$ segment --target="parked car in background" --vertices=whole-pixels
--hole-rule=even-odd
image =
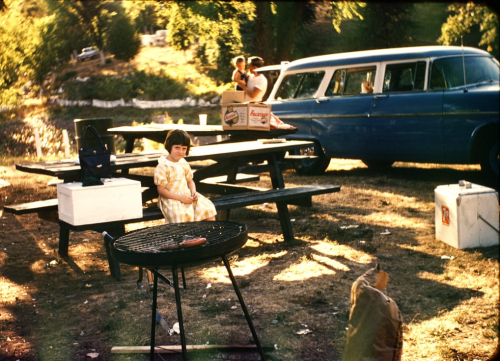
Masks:
[[[268,85],[266,93],[264,95],[263,100],[267,100],[272,90],[274,85],[280,74],[281,70],[283,66],[289,63],[290,62],[283,62],[280,64],[270,65],[266,66],[256,69],[256,72],[262,74],[266,77],[268,81]]]
[[[396,161],[453,164],[480,164],[483,172],[499,179],[499,62],[486,51],[471,48],[432,46],[362,51],[313,57],[297,60],[284,65],[267,102],[272,105],[272,112],[282,120],[298,128],[298,132],[286,138],[313,140],[316,146],[303,151],[318,156],[314,160],[304,161],[296,171],[305,174],[316,174],[324,172],[332,158],[361,159],[368,167],[389,167]]]
[[[98,58],[99,56],[99,50],[94,48],[95,47],[85,47],[87,48],[83,48],[81,53],[77,55],[77,60],[79,61],[83,61],[87,59],[91,59]]]

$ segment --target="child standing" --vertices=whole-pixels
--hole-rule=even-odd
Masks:
[[[191,140],[189,136],[185,131],[179,130],[171,130],[167,136],[164,145],[169,154],[166,156],[160,156],[159,163],[154,172],[154,181],[157,186],[158,194],[158,204],[166,220],[166,223],[180,223],[206,220],[215,221],[216,209],[212,202],[207,198],[196,192],[196,186],[193,180],[193,172],[184,157],[189,154],[189,150],[191,145]]]
[[[235,69],[233,72],[232,77],[232,81],[236,83],[235,86],[235,90],[242,90],[244,89],[240,87],[238,83],[242,80],[246,85],[248,80],[248,76],[245,70],[245,68],[246,62],[244,57],[243,56],[239,56],[234,58],[232,62]]]

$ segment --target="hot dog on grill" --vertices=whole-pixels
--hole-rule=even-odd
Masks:
[[[206,244],[207,239],[203,237],[199,237],[201,238],[197,238],[186,240],[184,241],[179,244],[180,247],[192,247],[204,244],[205,242]]]

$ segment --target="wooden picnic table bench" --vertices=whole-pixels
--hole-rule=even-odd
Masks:
[[[230,214],[223,211],[237,208],[265,203],[276,203],[279,209],[290,204],[296,204],[308,206],[312,205],[311,196],[341,191],[340,186],[332,185],[311,185],[305,186],[265,190],[256,189],[250,192],[241,192],[241,188],[234,193],[210,198],[219,212],[218,219],[223,220],[228,220]],[[125,233],[125,225],[127,224],[157,220],[164,218],[161,211],[157,206],[142,209],[144,214],[141,218],[122,220],[97,224],[79,225],[73,225],[59,220],[60,233],[59,242],[59,256],[64,257],[68,256],[69,238],[70,231],[83,231],[90,230],[100,232],[107,231],[111,236],[116,237]],[[32,213],[57,212],[57,198],[47,200],[8,206],[4,208],[6,212],[18,215]],[[105,246],[111,275],[116,278],[120,278],[119,264],[113,260],[110,254],[109,241],[105,239]],[[284,234],[292,227],[287,212],[278,212],[280,224]]]
[[[305,141],[274,139],[218,144],[193,147],[185,158],[188,162],[209,161],[210,164],[195,170],[193,178],[200,193],[207,193],[220,196],[212,198],[222,221],[228,219],[230,209],[253,204],[276,203],[283,236],[286,241],[294,240],[294,237],[288,210],[288,204],[311,205],[311,196],[318,194],[340,191],[340,187],[328,185],[293,188],[285,188],[281,163],[287,152],[292,153],[311,146],[313,142]],[[106,223],[75,226],[59,221],[60,230],[59,251],[60,256],[67,256],[70,230],[77,231],[84,230],[107,231],[114,236],[124,233],[125,224],[164,218],[159,210],[144,209],[142,218]],[[16,164],[16,169],[26,172],[54,176],[67,182],[79,179],[81,171],[80,166],[68,159],[57,161]],[[121,172],[136,168],[155,167],[162,152],[151,153],[129,153],[116,155],[116,161],[111,164],[112,172],[120,177]],[[242,173],[254,173],[259,173],[264,171],[269,174],[271,185],[268,189],[238,186],[238,176]],[[44,203],[24,205],[22,212],[36,212],[42,215],[57,215],[53,201],[44,201]],[[150,177],[138,176],[134,174],[126,177],[142,177],[141,184],[148,191],[143,191],[143,203],[157,197],[157,191]],[[21,212],[21,208],[6,206],[6,212]],[[110,264],[112,275],[119,275],[119,271]],[[217,177],[224,177],[221,182]],[[250,175],[246,180],[253,179]]]

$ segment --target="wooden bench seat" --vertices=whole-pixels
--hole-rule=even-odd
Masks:
[[[340,186],[332,185],[311,185],[305,186],[266,190],[261,190],[257,188],[253,191],[249,192],[230,194],[216,197],[211,199],[219,213],[217,217],[221,220],[228,220],[230,209],[265,203],[276,203],[278,207],[278,212],[282,230],[284,235],[291,231],[291,225],[288,213],[287,204],[295,204],[308,206],[312,205],[311,196],[341,191]],[[72,225],[60,220],[59,254],[62,258],[68,255],[69,239],[70,231],[80,231],[91,230],[99,232],[107,231],[113,238],[125,234],[125,224],[137,223],[162,219],[163,215],[159,207],[143,208],[143,216],[139,218],[122,220],[97,224],[81,225]],[[42,213],[48,210],[57,211],[57,199],[6,206],[5,210],[15,214]],[[109,240],[105,240],[106,251],[111,274],[116,278],[120,278],[119,264],[113,260],[110,254]],[[293,237],[293,233],[289,236]]]
[[[327,193],[337,192],[340,190],[340,186],[331,185],[313,185],[309,186],[304,186],[260,191],[239,193],[235,194],[221,196],[211,199],[218,210],[230,209],[265,203],[271,203],[286,202],[290,204],[295,204],[298,199],[311,199],[312,196]],[[311,203],[306,204],[302,203],[301,205],[311,205]]]
[[[11,213],[15,215],[21,215],[33,213],[37,213],[39,218],[48,221],[54,222],[58,222],[58,199],[51,199],[24,203],[4,206],[4,211],[7,213]]]
[[[58,211],[58,200],[56,197],[55,199],[51,199],[24,203],[4,206],[5,212],[14,214],[19,215],[49,211]]]

